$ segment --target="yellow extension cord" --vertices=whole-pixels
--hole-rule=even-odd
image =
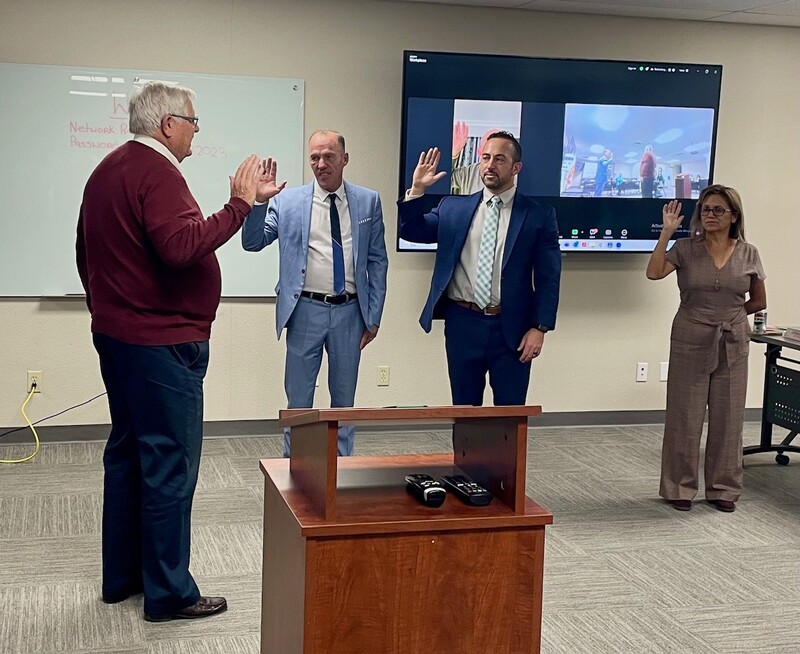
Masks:
[[[38,454],[40,447],[40,443],[38,435],[34,426],[25,412],[25,408],[35,392],[35,385],[30,391],[27,397],[21,407],[21,412],[24,417],[26,422],[33,434],[35,441],[35,450],[28,456],[21,459],[14,459],[8,460],[0,459],[0,463],[11,464],[23,463],[33,459]]]

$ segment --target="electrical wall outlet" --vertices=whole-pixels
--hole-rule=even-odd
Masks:
[[[660,362],[660,381],[665,383],[668,379],[668,369],[669,365],[668,362]]]
[[[646,382],[648,378],[648,363],[644,362],[638,362],[636,369],[636,382]]]
[[[390,366],[379,366],[377,369],[377,386],[389,386],[390,382]]]
[[[40,393],[42,390],[42,371],[27,371],[26,392],[30,392],[33,388],[34,393]]]

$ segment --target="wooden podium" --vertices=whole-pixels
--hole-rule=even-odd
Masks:
[[[679,199],[686,199],[691,198],[692,188],[691,179],[688,174],[677,174],[675,178],[675,197]]]
[[[261,654],[414,654],[425,651],[469,653],[488,651],[511,654],[540,652],[540,637],[545,525],[553,523],[551,514],[524,495],[528,417],[541,414],[540,406],[293,410],[281,411],[281,426],[292,426],[291,458],[260,460],[265,479]],[[367,425],[453,424],[454,453],[373,457],[337,457],[337,430],[340,423]],[[450,494],[441,508],[426,508],[405,492],[404,475],[419,471],[436,477],[463,472],[491,491],[495,499],[486,507],[469,507]]]

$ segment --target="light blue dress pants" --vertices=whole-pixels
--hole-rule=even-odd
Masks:
[[[361,352],[358,346],[365,329],[357,298],[340,305],[332,305],[301,296],[287,324],[286,340],[287,348],[284,385],[289,408],[311,408],[313,404],[316,380],[321,366],[323,347],[328,357],[328,385],[332,408],[353,407]],[[354,443],[355,429],[352,425],[339,428],[338,441],[338,452],[340,456],[352,455]],[[290,428],[285,428],[284,433],[284,456],[288,456],[290,448]]]

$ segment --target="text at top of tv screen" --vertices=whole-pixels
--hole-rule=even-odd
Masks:
[[[443,152],[439,168],[448,174],[428,190],[425,201],[432,209],[447,194],[468,194],[482,191],[480,157],[487,135],[502,129],[516,135],[522,146],[522,168],[515,181],[518,191],[556,208],[562,251],[652,251],[661,227],[661,209],[666,199],[681,199],[685,215],[690,215],[700,191],[712,180],[722,69],[720,65],[534,58],[410,51],[404,52],[403,119],[401,141],[400,194],[409,188],[419,153],[435,146]],[[436,244],[417,244],[398,239],[398,251],[433,250]]]

